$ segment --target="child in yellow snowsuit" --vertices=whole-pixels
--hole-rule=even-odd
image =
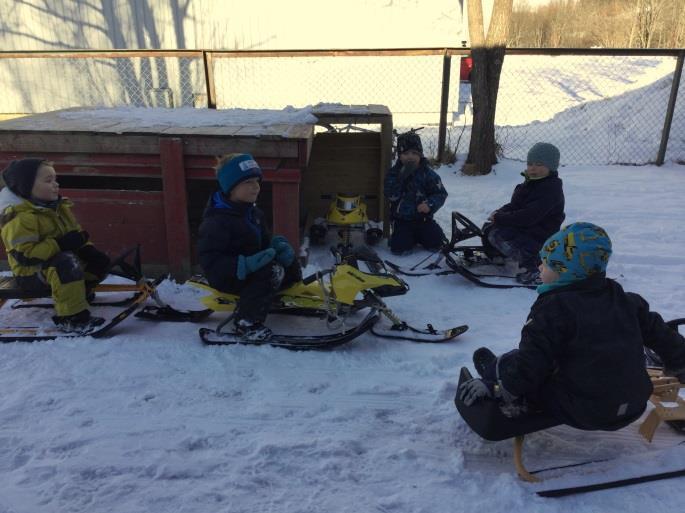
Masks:
[[[107,275],[110,264],[109,258],[89,243],[89,234],[82,230],[71,211],[73,204],[70,200],[61,197],[55,171],[50,162],[35,157],[12,162],[3,172],[2,177],[6,185],[0,192],[0,232],[11,270],[19,287],[28,291],[51,291],[56,313],[53,320],[60,329],[68,332],[87,333],[103,323],[104,319],[91,316],[88,308],[87,293]]]

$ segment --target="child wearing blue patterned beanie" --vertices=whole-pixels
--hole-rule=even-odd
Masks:
[[[541,293],[585,279],[594,274],[605,273],[612,250],[611,240],[602,228],[593,224],[585,222],[578,222],[567,226],[547,239],[539,253],[541,261],[540,270],[540,276],[543,283],[537,287],[537,291]]]
[[[263,342],[272,336],[271,330],[263,325],[277,290],[301,280],[301,270],[293,248],[284,236],[272,236],[266,225],[264,213],[255,205],[261,189],[262,170],[251,154],[228,154],[221,158],[216,167],[216,176],[219,188],[210,198],[200,226],[197,248],[200,265],[209,284],[217,290],[240,295],[234,318],[235,331],[247,342]]]
[[[658,313],[650,311],[649,304],[638,294],[627,292],[615,281],[606,277],[605,272],[612,249],[611,242],[605,230],[591,223],[579,222],[567,226],[547,239],[540,252],[542,285],[538,288],[539,294],[522,329],[518,348],[497,357],[488,348],[479,348],[474,354],[474,364],[481,377],[463,383],[458,390],[459,398],[467,407],[480,400],[496,400],[505,405],[516,404],[518,413],[529,411],[541,412],[561,423],[585,430],[614,430],[624,427],[640,417],[652,392],[652,384],[645,367],[645,346],[656,352],[665,365],[665,372],[685,383],[685,338],[667,324]]]

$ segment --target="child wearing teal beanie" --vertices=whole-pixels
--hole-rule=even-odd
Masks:
[[[293,248],[286,238],[279,235],[273,236],[266,224],[265,215],[256,205],[261,188],[262,171],[252,154],[227,154],[219,160],[215,169],[218,188],[211,196],[204,212],[197,243],[198,259],[208,283],[217,290],[240,295],[234,318],[235,332],[246,342],[262,343],[272,337],[271,330],[264,324],[276,292],[300,280],[301,270]]]

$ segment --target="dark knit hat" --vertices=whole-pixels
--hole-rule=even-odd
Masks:
[[[397,140],[397,154],[399,155],[407,151],[412,150],[416,151],[423,156],[423,151],[421,139],[419,135],[413,130],[408,132],[398,135]]]
[[[612,244],[605,230],[598,226],[585,222],[577,222],[567,226],[547,239],[539,253],[541,260],[550,268],[559,274],[561,282],[566,283],[584,279],[594,274],[605,272],[612,250]]]
[[[560,152],[557,147],[550,143],[538,142],[529,150],[527,157],[527,164],[542,163],[551,171],[557,171],[560,160]]]
[[[41,164],[48,162],[40,158],[29,158],[19,160],[12,161],[6,169],[2,173],[2,177],[5,184],[14,194],[26,199],[30,199],[34,183]]]
[[[241,182],[254,177],[262,179],[262,171],[258,164],[250,154],[230,154],[226,160],[217,168],[216,175],[222,192],[228,195],[233,188]]]

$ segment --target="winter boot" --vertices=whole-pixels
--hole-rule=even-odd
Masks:
[[[235,321],[235,331],[242,339],[248,342],[261,342],[269,340],[273,334],[271,330],[260,322],[256,321],[252,321],[245,319],[240,319]]]
[[[482,346],[473,353],[473,360],[474,366],[478,374],[483,378],[492,381],[497,381],[496,372],[497,357],[492,351]]]
[[[90,333],[105,322],[104,318],[92,316],[87,309],[76,314],[65,316],[53,316],[53,321],[58,328],[66,333],[72,333],[82,335]]]
[[[516,275],[516,282],[526,285],[539,285],[542,283],[540,279],[540,272],[536,269],[530,269]]]

